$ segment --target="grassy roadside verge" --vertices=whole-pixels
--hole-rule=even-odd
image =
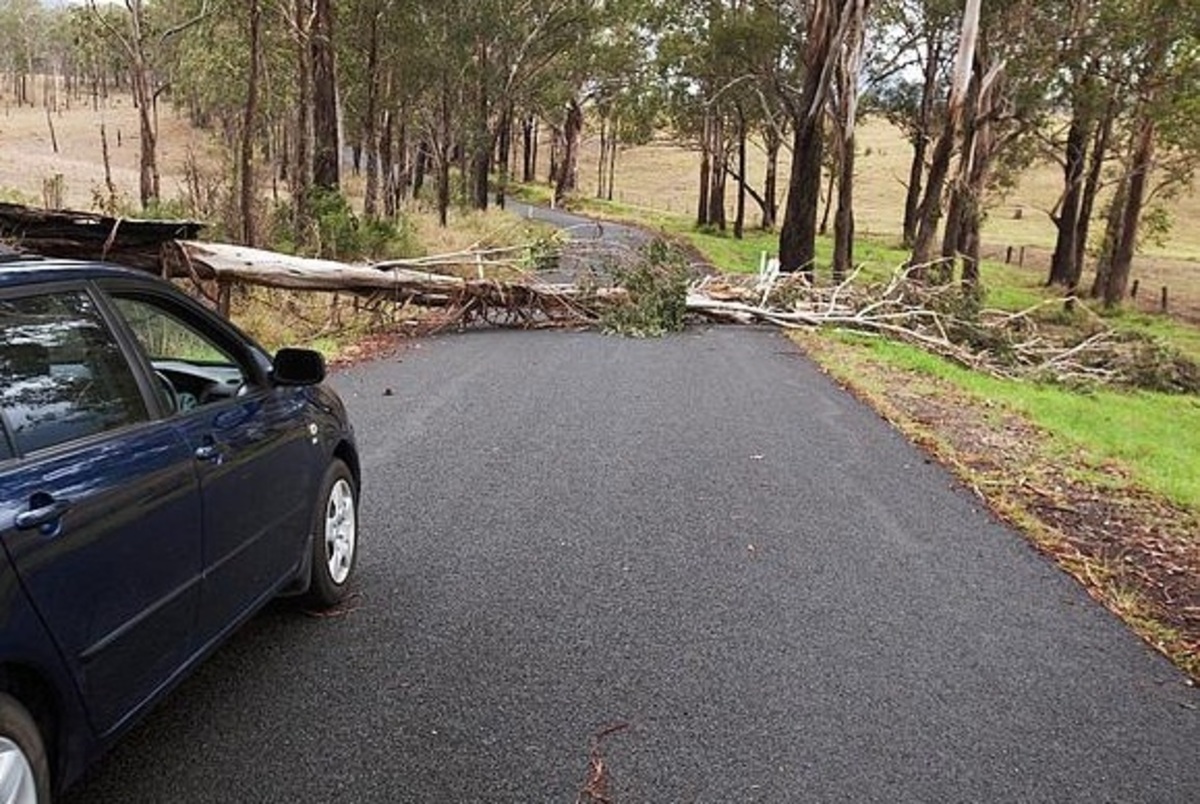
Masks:
[[[876,410],[950,469],[1000,517],[1025,533],[1030,542],[1075,578],[1097,599],[1193,678],[1200,682],[1200,400],[1193,396],[1076,389],[997,379],[968,371],[912,347],[838,332],[801,332],[794,338],[827,374]],[[696,231],[686,219],[588,200],[575,207],[583,213],[643,225],[686,242],[718,268],[736,272],[755,271],[762,252],[774,253],[776,236],[754,233],[739,241],[725,235]],[[1018,311],[1051,299],[1037,274],[1000,264],[985,264],[986,306]],[[1200,330],[1163,316],[1124,311],[1105,319],[1110,327],[1150,334],[1193,358],[1200,357]],[[860,278],[869,283],[890,274],[906,255],[884,244],[860,243],[856,257],[865,265]]]
[[[1157,394],[1078,394],[1065,390],[981,377],[907,346],[831,333],[798,333],[795,341],[836,381],[872,407],[953,472],[1001,518],[1025,533],[1030,542],[1075,578],[1097,599],[1194,679],[1200,681],[1200,494],[1194,455],[1200,435],[1200,401]]]

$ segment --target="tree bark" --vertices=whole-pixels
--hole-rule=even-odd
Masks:
[[[712,170],[711,153],[711,114],[706,106],[703,121],[701,139],[701,160],[699,168],[699,185],[696,222],[697,227],[703,227],[708,223],[709,202],[709,194],[711,190],[711,174]]]
[[[738,124],[737,137],[738,190],[737,192],[735,217],[733,233],[735,238],[741,240],[744,236],[747,190],[746,186],[747,164],[747,150],[748,128],[744,111],[739,105],[737,109]]]
[[[261,14],[259,0],[248,0],[249,36],[249,63],[247,93],[243,119],[240,161],[242,222],[242,242],[251,248],[256,245],[255,219],[256,215],[253,151],[258,102]]]
[[[1089,122],[1084,119],[1083,111],[1077,107],[1072,117],[1065,146],[1064,173],[1064,191],[1058,215],[1054,219],[1057,232],[1056,243],[1047,284],[1071,288],[1078,282],[1079,272],[1076,261],[1079,252],[1077,244],[1083,195],[1083,184],[1087,156],[1086,149],[1089,136]]]
[[[497,161],[498,177],[495,198],[496,205],[501,209],[505,209],[507,192],[510,179],[510,168],[512,152],[513,114],[511,101],[506,101],[500,116],[499,126],[499,136]]]
[[[295,10],[297,95],[295,143],[295,162],[292,169],[292,193],[295,212],[295,223],[297,230],[303,231],[307,225],[308,199],[312,177],[312,64],[309,22],[310,18],[311,0],[295,0]]]
[[[338,131],[336,81],[334,47],[334,17],[331,0],[314,0],[311,42],[311,53],[313,72],[313,112],[314,144],[313,181],[316,187],[335,192],[340,186],[340,148]]]
[[[710,175],[711,186],[708,195],[708,208],[706,218],[706,224],[723,232],[727,229],[726,206],[726,195],[727,159],[724,129],[724,117],[719,111],[714,116],[710,132],[712,160]]]
[[[377,108],[380,82],[378,58],[379,46],[378,24],[379,13],[371,15],[367,47],[367,100],[362,125],[363,146],[366,152],[366,172],[364,192],[364,217],[368,220],[375,220],[379,218],[380,185],[379,132]]]
[[[578,148],[583,126],[583,112],[578,99],[572,98],[569,103],[562,134],[563,146],[554,195],[555,206],[559,206],[566,200],[567,194],[576,189],[578,170]]]
[[[906,191],[905,207],[902,228],[903,247],[911,248],[915,242],[919,208],[922,197],[922,189],[929,144],[932,140],[933,110],[943,43],[942,31],[927,20],[927,49],[923,69],[923,86],[916,130],[913,136],[913,154]]]
[[[1142,209],[1144,204],[1149,173],[1151,169],[1154,153],[1156,125],[1147,113],[1139,123],[1135,152],[1133,157],[1120,230],[1115,245],[1110,271],[1104,291],[1104,306],[1112,309],[1125,299],[1136,245]]]
[[[537,130],[536,119],[532,114],[523,119],[522,130],[523,140],[522,179],[523,183],[533,183],[536,179],[536,162],[537,150],[536,146]]]
[[[853,0],[813,0],[806,24],[807,35],[803,56],[805,70],[800,100],[789,109],[794,122],[793,159],[784,220],[780,231],[779,248],[780,270],[784,272],[802,271],[810,281],[814,278],[816,235],[824,142],[822,122],[824,104],[832,81],[834,64],[833,55],[840,50],[842,39],[848,26]]]
[[[768,124],[764,135],[766,155],[766,163],[762,197],[763,197],[761,228],[765,231],[773,231],[778,219],[778,172],[779,154],[782,148],[782,137],[776,126]]]
[[[947,122],[935,146],[924,197],[918,209],[917,232],[910,261],[914,278],[922,279],[933,256],[933,245],[942,211],[941,199],[949,169],[955,143],[964,113],[965,100],[969,87],[978,37],[981,0],[968,0],[964,12],[954,75],[948,105]]]

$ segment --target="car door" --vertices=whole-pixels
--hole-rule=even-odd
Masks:
[[[142,348],[146,359],[176,402],[173,423],[196,455],[203,503],[203,559],[205,578],[201,601],[200,632],[202,641],[214,640],[254,611],[298,573],[305,549],[317,475],[304,390],[271,387],[266,359],[229,327],[174,295],[118,284],[105,289]]]
[[[172,425],[161,420],[147,379],[136,374],[94,294],[82,284],[0,295],[0,424],[13,455],[0,462],[0,541],[84,697],[90,721],[99,735],[109,732],[171,680],[194,652],[201,574],[200,497],[192,450]]]

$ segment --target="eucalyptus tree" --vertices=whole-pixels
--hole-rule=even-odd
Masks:
[[[810,0],[805,19],[803,46],[801,52],[801,82],[798,91],[784,96],[793,124],[793,155],[784,221],[779,235],[779,257],[781,270],[788,272],[801,271],[811,278],[814,271],[819,199],[825,140],[824,123],[834,76],[855,25],[861,25],[865,7],[856,0]]]
[[[0,64],[12,81],[11,90],[18,105],[34,103],[30,86],[42,56],[43,37],[47,24],[49,13],[39,0],[4,0],[0,5],[0,43],[4,44],[0,52]]]
[[[1200,146],[1200,136],[1195,132],[1194,116],[1200,105],[1200,8],[1188,0],[1116,0],[1101,7],[1102,24],[1116,32],[1116,42],[1122,57],[1113,76],[1130,88],[1131,95],[1120,174],[1110,206],[1105,237],[1098,261],[1092,295],[1102,297],[1106,307],[1114,307],[1126,299],[1134,255],[1143,232],[1145,207],[1157,197],[1190,185]]]
[[[139,194],[144,209],[159,201],[161,183],[157,157],[157,128],[156,107],[159,96],[170,86],[167,58],[174,41],[209,15],[209,2],[203,0],[195,14],[181,14],[182,6],[148,3],[143,0],[124,0],[123,6],[87,1],[92,20],[112,45],[118,48],[125,58],[135,105],[139,113],[140,173]]]
[[[944,96],[953,54],[953,43],[959,5],[958,0],[876,0],[872,33],[873,57],[866,64],[867,97],[863,100],[869,111],[881,114],[904,134],[912,147],[901,227],[903,244],[910,248],[916,236],[917,214],[929,165],[929,154],[944,121]]]

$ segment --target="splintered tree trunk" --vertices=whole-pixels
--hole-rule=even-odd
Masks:
[[[326,190],[336,191],[340,185],[340,153],[337,118],[337,105],[332,0],[314,0],[311,44],[313,72],[313,107],[314,147],[313,180],[315,185]]]

